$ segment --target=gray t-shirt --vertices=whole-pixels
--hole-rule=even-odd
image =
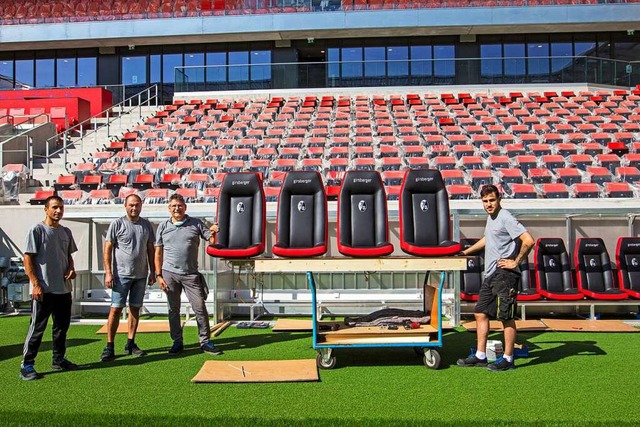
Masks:
[[[485,267],[484,278],[488,277],[492,275],[497,268],[497,261],[502,258],[511,258],[517,255],[514,252],[516,248],[516,239],[528,230],[507,210],[502,207],[495,219],[488,216],[485,229],[485,256],[484,254]]]
[[[114,277],[118,277],[139,279],[146,278],[148,274],[148,259],[147,246],[149,242],[153,244],[155,240],[153,229],[149,221],[140,217],[137,222],[132,222],[126,215],[117,219],[111,223],[108,229],[106,239],[112,243],[114,248],[114,255],[112,258],[112,270]]]
[[[42,288],[44,293],[61,294],[71,293],[72,286],[70,281],[65,281],[64,276],[69,267],[69,256],[73,253],[78,251],[70,229],[61,225],[54,227],[49,226],[43,223],[38,223],[27,232],[26,241],[24,253],[33,255],[34,265],[34,272]]]
[[[170,219],[165,221],[160,224],[157,230],[156,241],[156,246],[163,247],[163,262],[162,269],[178,274],[193,274],[198,272],[198,251],[200,239],[208,240],[210,236],[210,231],[199,219],[186,216],[182,225],[178,226],[172,223]]]

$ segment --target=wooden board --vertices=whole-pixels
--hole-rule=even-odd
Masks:
[[[552,331],[573,332],[640,332],[640,330],[619,320],[572,320],[550,319],[541,319]]]
[[[297,360],[257,361],[206,361],[198,373],[193,377],[192,382],[210,382],[214,383],[229,382],[284,382],[317,381],[319,380],[318,372],[315,359],[303,359]]]
[[[169,323],[168,321],[140,321],[137,329],[137,333],[149,333],[170,332]],[[117,334],[128,334],[128,322],[125,320],[121,320],[117,329]],[[107,324],[105,324],[95,333],[100,334],[107,334],[108,330],[107,328]],[[180,327],[184,327],[184,322],[182,322]]]
[[[289,259],[285,258],[260,258],[253,260],[255,273],[312,272],[316,273],[327,272],[362,271],[388,272],[395,271],[443,271],[466,270],[467,259],[463,257],[424,258],[414,257],[397,257],[363,258],[354,259],[345,257],[330,258]]]
[[[516,329],[521,332],[534,331],[545,331],[550,329],[542,321],[538,320],[516,320]],[[490,320],[490,331],[503,331],[503,325],[501,321],[495,320]],[[462,324],[463,327],[469,331],[474,331],[477,329],[475,321],[471,321]]]
[[[344,336],[338,337],[329,337],[324,341],[319,343],[320,345],[327,344],[333,345],[338,344],[354,345],[355,344],[412,344],[414,345],[425,344],[433,341],[429,335],[407,335],[403,336],[391,336],[383,337],[385,336],[373,337],[348,337]]]
[[[342,338],[346,339],[363,338],[402,337],[408,337],[420,338],[428,336],[429,334],[437,332],[437,329],[429,325],[421,325],[421,328],[411,329],[405,329],[401,326],[396,330],[389,329],[386,327],[356,327],[341,329],[334,331],[321,332],[319,335],[323,336],[327,340]]]
[[[272,329],[274,332],[291,331],[312,331],[312,320],[308,319],[293,319],[279,318]]]

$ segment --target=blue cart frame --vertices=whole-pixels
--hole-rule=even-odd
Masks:
[[[437,321],[437,327],[435,332],[426,332],[425,340],[419,340],[408,342],[363,343],[345,344],[326,344],[318,342],[319,334],[318,322],[319,318],[316,297],[316,287],[313,272],[307,272],[307,278],[312,300],[312,317],[313,347],[318,353],[316,360],[319,368],[328,369],[334,368],[336,364],[336,358],[332,353],[334,348],[362,348],[397,347],[411,347],[418,352],[423,353],[423,361],[426,367],[433,369],[438,369],[440,365],[441,359],[439,352],[433,348],[442,348],[442,292],[446,276],[445,271],[439,271],[440,276],[439,285],[435,288],[437,296],[437,303],[432,300],[432,308],[436,308],[435,314],[431,308],[431,318],[436,315]],[[425,298],[426,296],[426,286],[432,286],[427,283],[429,274],[434,272],[426,272],[423,285],[425,288]],[[437,340],[429,340],[437,333]],[[427,308],[425,299],[423,302],[425,306],[425,312]]]

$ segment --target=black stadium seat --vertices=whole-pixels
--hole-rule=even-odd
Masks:
[[[603,240],[599,238],[581,238],[576,241],[574,260],[578,289],[589,298],[601,300],[618,300],[625,299],[629,296],[615,284],[610,258]]]
[[[225,258],[244,258],[256,256],[262,253],[265,247],[266,203],[260,173],[227,173],[222,183],[218,201],[217,220],[220,230],[217,234],[215,243],[207,247],[207,252],[210,256]]]
[[[618,270],[618,283],[623,291],[633,298],[640,299],[640,237],[620,237],[617,242],[616,249],[616,259]]]
[[[282,257],[306,257],[319,256],[326,253],[328,240],[327,211],[327,200],[321,176],[318,172],[310,171],[293,171],[287,173],[278,200],[276,235],[276,242],[272,249],[273,254]]]
[[[393,252],[393,246],[389,241],[386,193],[379,173],[375,171],[347,171],[343,179],[338,199],[337,236],[339,252],[347,256],[362,257],[372,257],[388,255]]]
[[[467,301],[477,301],[480,287],[483,280],[484,268],[484,250],[467,257],[467,269],[461,272],[460,277],[460,299]],[[460,243],[461,247],[461,250],[465,250],[474,244],[480,239],[461,239]]]
[[[405,172],[399,200],[400,240],[402,250],[409,254],[417,256],[449,256],[458,253],[461,247],[458,242],[451,241],[451,232],[448,194],[440,172],[435,169],[410,169]]]
[[[540,295],[551,300],[580,300],[584,298],[584,294],[574,287],[571,272],[571,268],[570,259],[563,240],[559,238],[539,238],[536,242],[534,253],[534,265],[536,277],[536,286]]]

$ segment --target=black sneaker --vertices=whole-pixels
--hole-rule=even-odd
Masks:
[[[36,380],[41,378],[41,374],[37,373],[33,365],[29,365],[22,367],[20,370],[20,375],[19,375],[22,380],[29,381]]]
[[[201,346],[201,350],[206,353],[214,355],[219,355],[223,354],[223,351],[215,346],[212,342],[207,342],[207,343]]]
[[[168,354],[171,355],[176,355],[180,353],[184,350],[184,347],[182,343],[178,342],[174,342],[172,346],[168,351]]]
[[[132,355],[138,357],[142,357],[147,355],[147,353],[139,348],[135,343],[134,343],[129,346],[125,346],[124,351],[127,355]]]
[[[505,371],[515,369],[515,365],[514,362],[510,362],[505,359],[507,358],[502,357],[498,359],[493,363],[489,364],[487,368],[490,371],[498,372],[501,371]]]
[[[79,367],[77,365],[73,363],[66,359],[63,359],[59,361],[54,361],[52,364],[52,370],[57,371],[66,371],[75,370]]]
[[[114,348],[108,346],[104,348],[104,349],[101,356],[101,361],[104,362],[109,362],[114,360],[115,358]]]
[[[464,359],[460,359],[457,361],[457,365],[463,367],[487,367],[487,359],[480,359],[474,355],[473,355]]]

